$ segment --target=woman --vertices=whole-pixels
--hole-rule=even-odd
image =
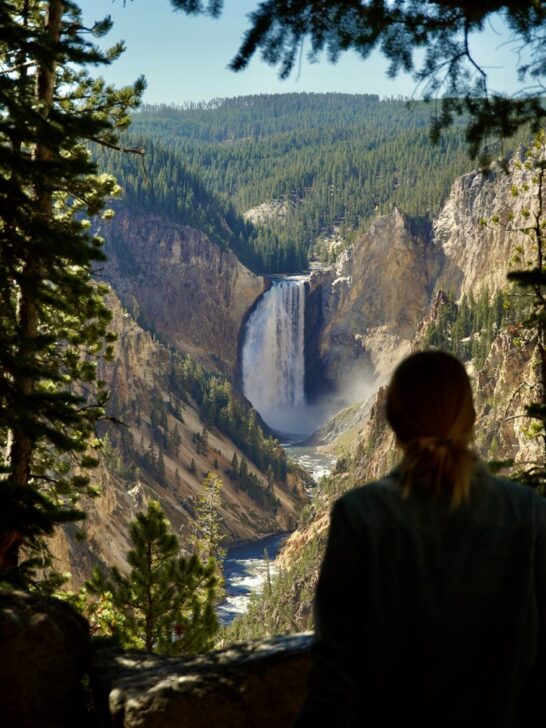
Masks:
[[[404,455],[400,465],[383,480],[352,490],[335,503],[316,595],[316,641],[308,698],[296,726],[438,726],[495,726],[546,726],[546,502],[530,488],[491,476],[469,448],[475,416],[469,379],[461,362],[444,352],[428,351],[412,355],[397,367],[387,393],[387,417]]]

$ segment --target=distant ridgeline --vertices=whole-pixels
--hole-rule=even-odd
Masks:
[[[147,150],[144,157],[97,152],[101,168],[116,175],[125,192],[124,204],[157,213],[202,230],[216,243],[231,248],[242,262],[257,272],[296,272],[306,267],[318,237],[338,229],[347,235],[367,222],[374,214],[390,211],[395,204],[415,217],[435,214],[456,176],[469,169],[463,130],[459,126],[447,131],[438,146],[430,145],[428,129],[432,107],[421,102],[410,103],[402,100],[381,100],[375,95],[291,94],[240,97],[178,107],[172,106],[144,106],[133,118],[133,123],[123,142],[129,146],[142,146]],[[272,214],[255,225],[242,219],[245,211],[267,202],[282,203],[282,214]]]

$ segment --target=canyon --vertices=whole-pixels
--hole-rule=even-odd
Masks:
[[[113,363],[104,365],[101,375],[111,390],[109,415],[124,424],[106,427],[108,443],[95,476],[102,494],[85,505],[87,540],[77,541],[71,526],[55,537],[54,551],[60,565],[72,574],[72,585],[79,586],[95,564],[125,566],[128,523],[150,498],[159,500],[183,545],[191,540],[195,502],[203,477],[211,470],[222,477],[222,532],[226,544],[234,544],[297,528],[288,541],[280,562],[289,570],[307,547],[320,538],[310,573],[297,576],[307,597],[293,605],[297,624],[309,626],[309,604],[331,500],[345,488],[383,473],[396,459],[394,444],[385,428],[381,406],[385,383],[398,360],[421,344],[428,326],[437,319],[447,291],[452,301],[505,287],[514,241],[505,226],[492,224],[493,216],[522,211],[527,203],[524,196],[513,200],[510,190],[525,183],[526,173],[519,150],[508,173],[493,169],[488,178],[476,171],[456,178],[437,215],[423,219],[408,214],[396,205],[345,238],[337,231],[335,261],[314,265],[301,276],[276,277],[252,272],[234,253],[197,228],[126,202],[116,203],[116,217],[102,225],[108,259],[96,274],[111,287],[112,330],[118,335]],[[230,469],[233,457],[245,461],[264,494],[271,483],[265,467],[251,458],[207,414],[207,396],[218,387],[229,387],[235,401],[263,429],[264,437],[315,433],[314,441],[339,458],[328,494],[316,489],[312,515],[300,513],[308,498],[310,479],[302,470],[294,467],[272,484],[274,502],[240,488]],[[509,332],[499,330],[481,370],[472,371],[478,394],[477,446],[482,455],[523,460],[533,457],[537,446],[527,438],[519,414],[527,399],[520,384],[533,381],[532,351],[526,346],[516,347]],[[198,398],[178,376],[189,363],[213,388]],[[282,407],[287,418],[282,423],[272,415],[272,406],[291,390]],[[281,325],[280,318],[266,319],[265,308],[279,308],[291,320]],[[281,357],[265,364],[268,347]],[[270,216],[283,206],[264,202]],[[290,427],[303,411],[305,425]],[[253,216],[254,225],[264,224],[268,216]],[[206,447],[200,442],[206,430]]]

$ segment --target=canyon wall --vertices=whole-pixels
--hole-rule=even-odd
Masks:
[[[255,301],[267,287],[266,281],[243,266],[232,252],[211,242],[205,234],[188,226],[170,222],[163,217],[136,213],[121,208],[101,232],[105,236],[108,260],[101,269],[100,275],[113,286],[122,303],[144,328],[159,335],[163,341],[188,354],[209,368],[219,370],[234,378],[236,373],[239,334],[245,318]]]
[[[525,193],[524,186],[529,183],[532,175],[522,164],[524,158],[523,149],[512,159],[507,173],[494,168],[488,178],[477,171],[458,177],[454,182],[448,197],[433,225],[433,244],[443,255],[443,263],[437,279],[437,287],[451,292],[458,298],[465,294],[474,296],[485,286],[491,291],[506,287],[506,272],[515,265],[512,261],[517,243],[522,243],[522,236],[513,231],[512,216],[516,221],[523,222],[522,211],[530,206],[530,196]],[[521,194],[514,195],[512,190],[518,190]]]
[[[312,304],[321,311],[313,316],[322,324],[310,332],[308,345],[318,356],[323,377],[350,402],[361,400],[371,393],[390,371],[393,362],[409,351],[409,343],[419,322],[427,311],[432,291],[442,264],[442,252],[432,244],[429,230],[425,227],[419,230],[410,217],[396,208],[391,214],[376,218],[366,232],[358,235],[352,244],[343,251],[332,269],[311,273],[310,296]]]
[[[221,518],[224,537],[227,543],[256,538],[293,528],[300,503],[301,486],[296,472],[286,482],[276,481],[272,490],[278,502],[275,506],[245,492],[229,474],[233,453],[240,461],[247,458],[249,471],[256,476],[262,489],[268,488],[267,479],[229,438],[212,426],[208,433],[208,445],[202,449],[196,439],[205,426],[196,404],[175,379],[174,353],[138,325],[112,292],[107,298],[113,317],[111,328],[117,335],[112,363],[102,363],[99,374],[111,391],[109,411],[121,424],[108,426],[106,443],[100,456],[100,466],[92,473],[94,482],[100,487],[101,496],[83,502],[87,517],[83,527],[88,537],[82,541],[75,537],[76,529],[73,525],[58,533],[53,541],[53,550],[58,560],[58,566],[72,574],[72,585],[79,586],[96,564],[115,565],[123,569],[128,548],[128,524],[150,499],[159,500],[182,545],[188,544],[194,524],[195,502],[204,476],[211,470],[223,480]]]

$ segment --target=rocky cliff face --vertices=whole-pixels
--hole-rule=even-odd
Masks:
[[[279,501],[279,508],[271,508],[243,491],[227,473],[234,452],[240,461],[245,456],[227,437],[213,427],[208,434],[208,446],[204,449],[195,442],[195,435],[202,432],[204,424],[191,397],[180,398],[180,389],[173,386],[173,352],[139,327],[128,312],[124,310],[115,295],[110,294],[109,304],[113,314],[111,329],[118,334],[113,362],[102,366],[101,376],[111,390],[110,412],[124,424],[108,427],[108,437],[99,468],[93,474],[101,489],[101,496],[85,503],[87,540],[75,540],[73,526],[54,538],[54,553],[60,560],[59,566],[71,572],[73,585],[80,585],[97,563],[125,567],[125,556],[129,546],[127,532],[129,523],[138,511],[144,509],[149,498],[160,502],[183,545],[191,535],[194,517],[193,502],[208,471],[216,472],[223,480],[222,507],[223,532],[227,542],[255,538],[294,527],[302,488],[295,473],[285,484],[279,481],[272,486]],[[249,469],[258,479],[264,490],[267,485],[266,477],[249,462]]]
[[[536,381],[536,364],[531,346],[515,346],[509,334],[503,330],[494,340],[484,366],[473,378],[475,405],[477,415],[473,447],[480,457],[486,461],[514,459],[515,469],[541,457],[541,446],[538,439],[529,436],[529,419],[524,416],[525,407],[530,398],[532,388]],[[362,483],[376,479],[389,470],[400,456],[396,448],[395,439],[386,422],[384,410],[385,388],[380,388],[369,417],[360,429],[355,456],[356,481]]]
[[[210,241],[205,234],[187,226],[171,223],[160,217],[130,214],[122,208],[102,232],[106,239],[107,262],[100,274],[112,284],[122,303],[145,328],[159,334],[162,340],[187,353],[210,368],[219,369],[234,378],[236,372],[238,337],[244,319],[256,299],[267,288],[264,279],[255,275],[242,265],[231,251],[222,249]]]
[[[531,420],[524,416],[526,407],[537,395],[538,360],[532,344],[515,344],[513,334],[509,331],[501,331],[493,342],[488,356],[483,367],[474,377],[474,387],[477,418],[475,429],[475,448],[484,459],[503,461],[510,459],[514,460],[514,472],[530,463],[540,461],[542,457],[542,444],[540,438],[532,435]]]
[[[456,179],[449,196],[433,226],[433,237],[434,245],[441,255],[443,262],[437,281],[438,287],[452,292],[458,297],[473,294],[485,287],[492,291],[506,286],[506,272],[513,267],[512,261],[516,245],[522,238],[512,231],[508,221],[511,212],[518,219],[522,210],[529,206],[529,198],[522,188],[530,179],[531,174],[520,165],[524,155],[521,149],[509,166],[509,173],[494,171],[489,179],[476,171]],[[512,194],[512,187],[519,188],[524,193],[516,197]],[[494,222],[495,215],[499,217],[499,222]]]
[[[349,248],[343,252],[333,270],[312,272],[310,284],[311,293],[320,309],[321,328],[311,333],[309,347],[318,352],[325,378],[332,382],[348,401],[362,400],[371,392],[390,370],[393,362],[409,350],[409,344],[418,323],[427,310],[430,297],[442,260],[442,251],[432,245],[427,230],[418,231],[409,217],[396,208],[392,214],[376,218],[367,232],[359,236]]]

